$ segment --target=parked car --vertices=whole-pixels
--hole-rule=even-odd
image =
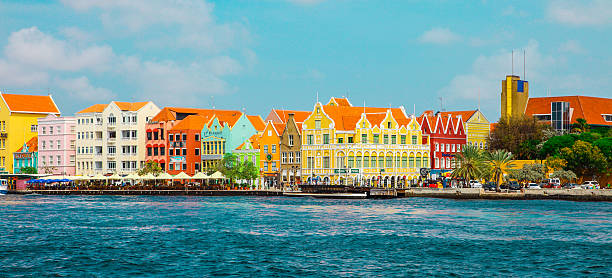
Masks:
[[[542,189],[542,188],[539,184],[535,183],[528,183],[527,188],[530,189]]]
[[[599,183],[596,181],[585,181],[582,185],[583,188],[586,189],[599,189]]]
[[[510,181],[508,185],[510,191],[511,190],[520,190],[521,188],[520,184],[516,181]]]
[[[575,183],[566,183],[564,184],[563,184],[562,188],[567,189],[571,189],[576,187],[580,187],[581,186]]]
[[[469,183],[471,188],[482,188],[482,184],[476,180],[470,180],[470,182]]]
[[[494,182],[488,182],[484,184],[483,187],[485,190],[494,191],[496,190],[497,186],[498,185]]]

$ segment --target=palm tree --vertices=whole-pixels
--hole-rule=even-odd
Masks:
[[[482,153],[479,148],[471,145],[467,145],[463,147],[462,151],[454,156],[456,160],[457,166],[451,173],[451,177],[456,178],[463,178],[467,182],[475,178],[480,177],[484,165],[483,162],[483,157]]]
[[[491,169],[491,173],[496,184],[496,188],[499,193],[500,190],[500,185],[499,181],[502,179],[503,173],[509,169],[514,167],[514,161],[512,158],[512,153],[504,150],[496,150],[491,152],[486,153],[486,157],[485,160],[488,165]]]

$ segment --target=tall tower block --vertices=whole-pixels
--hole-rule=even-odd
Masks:
[[[528,81],[520,80],[520,76],[511,75],[507,75],[505,80],[502,80],[501,105],[501,118],[516,117],[521,116],[524,114],[529,97],[529,90]]]

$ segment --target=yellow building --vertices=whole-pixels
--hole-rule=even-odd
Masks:
[[[0,171],[4,172],[13,173],[13,152],[17,151],[25,142],[38,135],[37,131],[38,127],[38,118],[43,118],[50,114],[59,116],[60,112],[53,100],[51,96],[28,95],[8,94],[0,92]]]
[[[441,112],[443,117],[451,117],[455,118],[459,117],[463,119],[465,124],[465,131],[467,135],[467,145],[474,145],[482,149],[487,149],[487,140],[490,134],[491,128],[491,124],[484,114],[479,110],[469,110],[467,111],[451,111]]]
[[[527,81],[521,80],[519,76],[507,75],[505,80],[502,81],[501,104],[501,117],[518,117],[522,116],[525,112],[526,107],[529,97],[529,87]]]
[[[347,184],[365,186],[376,186],[399,187],[418,180],[420,168],[429,168],[429,138],[422,135],[421,128],[415,117],[408,117],[403,108],[352,107],[349,102],[342,99],[334,98],[326,105],[317,102],[312,113],[303,123],[302,138],[302,180],[310,183],[327,184]]]

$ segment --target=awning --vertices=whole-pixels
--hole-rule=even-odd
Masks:
[[[162,159],[158,162],[161,163],[165,163],[165,159]]]
[[[151,129],[147,129],[146,132],[152,132],[152,130]]]
[[[153,144],[152,147],[158,147],[158,144]]]
[[[146,147],[149,148],[153,146],[151,144],[147,144]]]
[[[165,146],[165,144],[161,143],[163,144],[159,144],[159,147],[164,148]]]

